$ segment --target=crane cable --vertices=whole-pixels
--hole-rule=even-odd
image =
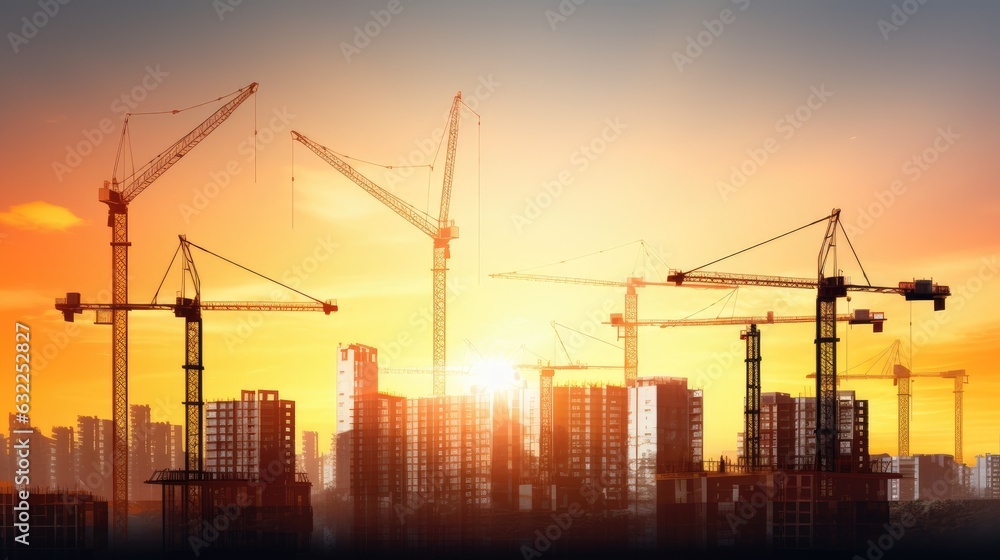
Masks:
[[[131,115],[147,115],[170,114],[177,114],[212,103],[214,103],[235,95],[241,92],[245,88],[240,88],[240,89],[220,97],[180,109],[166,110],[162,111],[138,112],[128,113]]]
[[[513,274],[521,273],[540,268],[562,264],[614,250],[637,243],[641,243],[643,241],[640,239],[609,248],[600,250],[590,253],[555,262],[522,269],[510,272]]]
[[[162,278],[155,292],[151,301],[151,304],[156,304],[157,302],[158,296],[174,263],[181,248],[179,244],[175,251],[175,252]]]
[[[241,88],[233,92],[214,99],[183,108],[170,110],[142,112],[129,112],[125,114],[123,127],[115,159],[115,165],[113,169],[113,176],[117,172],[118,166],[124,147],[126,135],[129,139],[130,154],[133,159],[132,166],[133,172],[129,177],[135,176],[134,156],[134,152],[131,148],[131,136],[128,132],[129,118],[135,116],[170,114],[174,115],[209,104],[217,102],[240,93],[245,88]],[[162,156],[167,151],[165,149],[152,159],[145,165],[149,165],[158,158]]]
[[[733,289],[728,292],[717,300],[699,310],[692,313],[687,316],[682,318],[682,320],[692,319],[691,318],[714,306],[724,299],[732,298],[732,297],[737,291],[737,289]],[[722,309],[719,313],[716,318],[720,317],[722,312],[725,308],[725,304]]]
[[[192,242],[186,240],[183,242],[210,255],[214,256],[235,266],[285,288],[323,305],[327,303],[316,298],[276,280],[275,280],[222,256],[200,246]]]
[[[562,327],[582,335],[618,349],[623,351],[623,347],[612,343],[602,339],[572,328],[557,322],[554,322],[554,325]]]
[[[871,283],[863,266],[847,234],[846,230],[843,225],[839,220],[837,222],[840,227],[845,239],[855,258],[855,260],[858,264],[865,279],[869,286],[871,286]]]
[[[830,216],[826,216],[807,224],[782,234],[756,244],[710,262],[684,272],[686,274],[696,271],[724,260],[758,247],[807,228],[821,222],[830,220]]]

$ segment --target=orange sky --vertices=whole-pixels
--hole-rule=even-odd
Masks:
[[[206,313],[205,392],[208,399],[234,398],[241,389],[272,388],[297,401],[299,428],[332,433],[336,344],[359,342],[381,347],[383,364],[430,366],[430,240],[303,147],[294,146],[295,188],[292,192],[292,128],[341,153],[380,163],[425,162],[456,90],[483,118],[463,113],[451,213],[461,229],[450,260],[448,362],[472,363],[471,346],[487,357],[511,356],[520,346],[553,357],[552,320],[617,343],[601,309],[622,310],[622,290],[491,279],[487,274],[544,265],[642,239],[667,265],[644,266],[647,279],[657,279],[668,267],[688,269],[824,216],[838,206],[869,279],[883,286],[926,276],[953,287],[946,312],[912,305],[914,370],[966,369],[971,377],[965,399],[965,460],[998,449],[1000,379],[997,375],[1000,292],[1000,195],[991,183],[997,110],[995,7],[926,4],[886,40],[877,22],[890,17],[889,4],[857,2],[815,7],[720,1],[685,5],[586,3],[563,21],[545,15],[557,2],[472,7],[458,2],[408,3],[356,54],[343,51],[388,2],[336,7],[293,2],[279,8],[249,4],[218,14],[207,3],[179,3],[169,8],[67,5],[26,43],[5,51],[0,158],[5,174],[0,199],[0,323],[29,323],[33,334],[32,420],[43,427],[75,424],[76,414],[110,416],[110,331],[86,316],[70,327],[53,308],[53,299],[73,290],[97,299],[110,285],[110,232],[95,191],[112,176],[123,107],[133,100],[137,112],[193,106],[258,81],[260,93],[130,205],[130,288],[133,301],[149,301],[176,247],[178,234],[272,277],[295,279],[306,294],[340,300],[338,314],[270,314],[245,337],[251,314]],[[669,374],[697,379],[716,362],[725,365],[720,376],[705,381],[706,455],[735,454],[735,435],[742,427],[743,366],[737,327],[640,331],[640,375]],[[153,418],[182,423],[182,322],[163,312],[131,315],[130,402],[153,405]],[[812,395],[813,325],[763,326],[763,390]],[[909,353],[911,307],[897,297],[855,294],[849,307],[884,310],[889,318],[884,334],[842,326],[840,364],[855,367],[899,338]],[[952,395],[947,380],[921,379],[914,384],[911,452],[953,452]],[[822,231],[818,226],[712,268],[720,270],[812,277]],[[134,162],[145,162],[209,114],[217,104],[175,115],[132,117]],[[205,300],[272,298],[276,292],[259,280],[196,253]],[[723,292],[651,287],[640,290],[639,318],[683,318],[722,297]],[[844,384],[872,402],[872,452],[896,452],[896,390],[888,381]],[[812,293],[741,289],[734,304],[701,314],[814,313]],[[442,167],[401,178],[382,168],[359,164],[359,169],[415,206],[437,213]],[[535,272],[618,280],[638,272],[635,244],[578,261],[539,268]],[[582,337],[570,343],[573,359],[595,364],[620,364],[621,351]],[[725,8],[736,18],[693,59],[685,50]],[[385,376],[382,386],[409,397],[430,394],[430,378]],[[8,23],[32,14],[34,3],[0,7]],[[857,282],[862,273],[842,242],[839,266]],[[604,371],[557,378],[620,382],[620,373]],[[4,407],[13,411],[13,380],[0,390]],[[755,168],[743,184],[734,187],[734,168]],[[0,362],[13,363],[13,340],[0,347]],[[171,273],[163,293],[172,296],[178,275]],[[256,118],[258,150],[247,149]],[[88,152],[77,164],[67,151]],[[692,59],[679,68],[675,52]]]

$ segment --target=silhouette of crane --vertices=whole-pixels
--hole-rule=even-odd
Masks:
[[[746,392],[744,406],[744,465],[751,473],[761,468],[760,421],[761,397],[761,351],[759,324],[786,324],[815,322],[815,316],[775,316],[771,310],[764,316],[725,317],[713,318],[693,318],[670,320],[638,320],[636,326],[680,327],[734,325],[744,325],[748,327],[740,332],[740,338],[746,341]],[[856,324],[872,324],[874,332],[882,332],[885,319],[884,312],[870,312],[866,309],[857,309],[854,314],[838,314],[835,320]],[[624,322],[621,314],[611,314],[610,324],[622,328]]]
[[[147,188],[226,120],[238,107],[257,91],[259,85],[255,82],[233,93],[234,97],[196,127],[140,169],[120,182],[115,176],[98,191],[98,200],[108,206],[108,226],[112,228],[111,248],[112,300],[108,320],[102,323],[112,325],[112,421],[113,535],[121,545],[127,538],[128,512],[128,317],[128,249],[131,244],[128,239],[128,206]],[[128,126],[128,114],[123,129],[123,139]],[[174,114],[187,110],[173,110]]]
[[[848,291],[903,295],[907,301],[920,300],[933,301],[935,311],[945,309],[945,298],[951,295],[948,286],[940,286],[929,280],[917,280],[910,282],[901,282],[895,287],[850,284],[837,265],[836,242],[838,228],[843,231],[853,254],[853,249],[840,221],[840,209],[834,208],[829,215],[790,231],[685,272],[673,271],[667,278],[679,285],[690,283],[713,285],[721,284],[789,288],[816,289],[816,404],[817,424],[816,467],[819,471],[832,472],[837,470],[837,456],[838,406],[836,392],[836,303],[838,298],[846,297]],[[705,271],[701,269],[791,234],[805,228],[824,221],[827,226],[817,259],[817,279],[811,279],[753,274],[739,274]],[[832,486],[827,485],[821,490],[825,496],[832,491]],[[867,282],[867,276],[862,266],[862,272]]]
[[[448,132],[443,184],[438,216],[436,219],[414,207],[376,184],[356,170],[333,151],[313,141],[296,131],[291,132],[293,139],[300,142],[371,195],[431,238],[433,242],[433,305],[432,309],[433,325],[433,395],[444,396],[446,389],[445,377],[446,359],[446,301],[447,283],[446,279],[447,261],[450,257],[450,241],[459,237],[459,231],[454,221],[449,219],[449,212],[458,136],[461,91],[453,99],[448,119]]]
[[[335,300],[322,301],[244,267],[190,242],[182,234],[178,250],[182,255],[182,280],[181,289],[174,303],[156,303],[156,295],[153,302],[148,304],[128,304],[123,307],[113,304],[83,303],[79,293],[67,293],[66,297],[56,299],[56,309],[63,313],[64,321],[73,322],[76,315],[86,311],[94,310],[99,324],[116,310],[136,311],[155,310],[170,310],[176,317],[185,319],[185,334],[184,345],[185,363],[182,367],[185,371],[185,454],[184,473],[188,480],[199,480],[203,471],[203,441],[202,434],[203,412],[203,378],[204,368],[202,360],[203,336],[202,311],[321,311],[328,315],[339,310]],[[233,264],[261,277],[313,300],[313,302],[263,302],[241,301],[203,302],[200,296],[200,279],[190,250],[192,246]],[[187,485],[182,499],[182,509],[194,523],[193,527],[198,527],[201,514],[201,493],[196,485]],[[189,280],[194,290],[193,297],[187,297],[186,291]]]
[[[968,376],[965,369],[934,372],[913,372],[901,363],[900,340],[895,340],[883,353],[887,358],[881,373],[863,373],[859,374],[841,373],[838,377],[838,381],[846,379],[854,380],[875,379],[891,379],[897,387],[898,411],[898,456],[910,456],[909,442],[910,438],[910,430],[909,421],[912,409],[910,379],[918,377],[933,377],[953,380],[955,400],[954,407],[954,431],[955,459],[956,463],[963,463],[963,406],[964,384],[968,384]],[[810,373],[806,376],[813,379],[816,373]]]

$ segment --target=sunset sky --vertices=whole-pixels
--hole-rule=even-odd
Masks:
[[[11,335],[0,347],[0,363],[14,363],[13,322],[32,326],[32,421],[47,431],[52,425],[75,425],[77,414],[111,417],[110,329],[86,314],[70,326],[53,307],[54,298],[79,290],[88,302],[108,297],[111,275],[107,208],[97,200],[97,189],[113,177],[124,113],[169,111],[208,102],[259,81],[259,93],[130,204],[130,298],[149,302],[177,246],[177,234],[271,277],[286,279],[311,296],[338,299],[339,313],[205,313],[205,398],[237,398],[241,389],[275,389],[298,404],[298,429],[318,430],[325,442],[334,429],[336,346],[355,342],[377,346],[383,366],[431,366],[431,240],[289,137],[292,129],[342,154],[387,165],[430,163],[456,91],[477,114],[462,113],[450,216],[461,229],[449,262],[448,362],[535,359],[530,351],[559,361],[552,320],[620,346],[606,313],[623,311],[622,289],[493,279],[488,274],[515,270],[613,280],[638,274],[659,281],[669,268],[690,269],[842,209],[842,220],[871,283],[883,286],[925,277],[952,287],[947,312],[889,295],[853,294],[849,306],[886,312],[885,333],[840,324],[840,369],[861,374],[897,338],[916,372],[966,368],[964,460],[1000,451],[1000,190],[994,185],[1000,91],[1000,7],[992,2],[714,0],[709,2],[418,2],[387,0],[364,2],[171,1],[70,2],[48,16],[35,0],[0,4],[7,45],[1,48],[0,223],[0,321]],[[735,455],[736,433],[742,429],[743,356],[738,327],[640,330],[640,375],[680,375],[705,389],[706,456]],[[130,314],[130,403],[153,405],[153,419],[182,423],[182,323],[166,311]],[[641,320],[742,314],[814,314],[814,292],[745,288],[714,306],[726,291],[647,286],[638,293]],[[814,325],[762,326],[763,390],[813,395]],[[912,453],[953,453],[953,401],[951,380],[920,378],[913,385]],[[814,277],[822,224],[714,266],[712,270]],[[183,113],[132,116],[125,166],[144,164],[221,106],[218,101]],[[196,251],[204,300],[302,300]],[[421,210],[438,213],[445,150],[432,172],[357,164],[358,170]],[[871,402],[871,452],[896,452],[896,389],[889,380],[842,383]],[[620,366],[622,350],[561,330],[574,361]],[[430,395],[430,376],[385,375],[382,388],[408,397]],[[620,371],[558,373],[556,382],[623,382]],[[857,284],[862,271],[842,237],[838,265]],[[13,378],[0,389],[3,409],[14,410]],[[180,274],[174,269],[160,291],[171,301]],[[468,391],[469,379],[453,379],[449,392]]]

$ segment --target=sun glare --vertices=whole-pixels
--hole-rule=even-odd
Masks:
[[[484,392],[491,392],[511,388],[517,386],[520,381],[520,376],[511,363],[498,359],[486,359],[472,366],[472,372],[475,380],[473,384],[474,390],[478,390]]]

